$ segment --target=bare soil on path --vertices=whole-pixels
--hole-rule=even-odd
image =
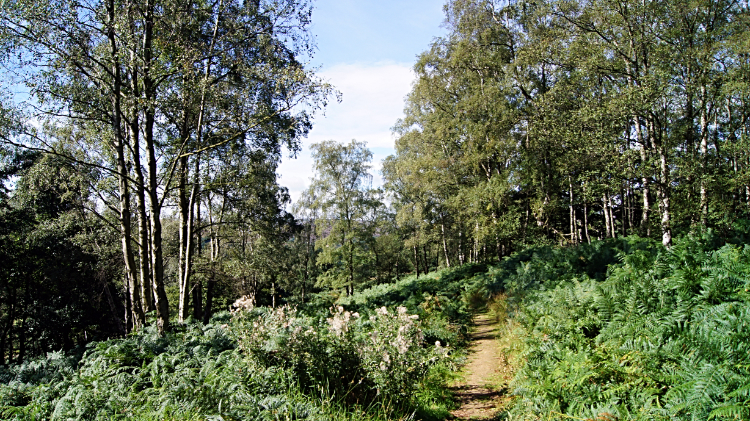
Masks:
[[[463,370],[464,374],[463,381],[453,386],[453,391],[461,405],[459,409],[452,411],[453,419],[464,420],[483,420],[495,418],[508,399],[506,386],[511,377],[510,367],[496,339],[500,325],[487,314],[477,314],[474,320],[474,327],[471,337],[470,352],[467,363]]]

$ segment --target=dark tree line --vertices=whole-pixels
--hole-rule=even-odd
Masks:
[[[124,308],[117,280],[122,267],[115,247],[116,237],[99,222],[83,212],[80,204],[85,192],[73,173],[60,160],[34,152],[4,155],[1,177],[4,184],[16,176],[15,187],[11,197],[5,189],[0,197],[0,298],[0,364],[61,349],[70,349],[85,342],[126,333],[122,317]]]

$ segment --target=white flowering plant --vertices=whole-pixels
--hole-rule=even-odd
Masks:
[[[362,326],[358,350],[364,370],[377,389],[377,393],[397,402],[408,400],[428,371],[430,367],[446,355],[445,349],[437,342],[435,347],[425,347],[424,337],[418,316],[409,314],[405,307],[397,307],[393,312],[384,307],[379,307]]]
[[[431,366],[447,356],[446,348],[438,344],[434,346],[425,344],[418,316],[409,314],[403,306],[391,311],[382,306],[367,317],[347,311],[342,307],[333,307],[327,318],[315,318],[302,314],[292,307],[284,306],[276,309],[258,308],[252,310],[242,309],[235,312],[233,326],[241,350],[256,364],[262,367],[279,367],[290,370],[295,374],[300,385],[309,389],[327,388],[329,393],[347,400],[365,404],[374,401],[385,403],[404,403],[408,401]]]
[[[240,348],[254,363],[263,368],[276,367],[291,370],[302,387],[316,389],[322,386],[329,388],[331,393],[335,393],[362,376],[355,370],[349,370],[345,368],[359,366],[356,354],[350,348],[350,341],[337,340],[338,336],[330,330],[329,322],[301,314],[295,307],[283,306],[275,309],[261,307],[250,310],[240,309],[234,312],[232,327]]]

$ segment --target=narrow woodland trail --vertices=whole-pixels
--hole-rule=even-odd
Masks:
[[[474,320],[475,326],[471,336],[471,341],[469,359],[467,364],[464,368],[464,378],[462,382],[454,386],[453,390],[461,405],[459,409],[452,411],[453,419],[466,420],[494,419],[507,399],[507,390],[504,386],[510,378],[510,368],[496,340],[499,324],[487,314],[477,314]]]

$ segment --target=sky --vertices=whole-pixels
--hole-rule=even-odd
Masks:
[[[325,110],[325,114],[316,116],[312,130],[302,144],[303,149],[294,160],[285,156],[277,171],[280,185],[288,187],[293,203],[309,185],[314,174],[309,145],[326,140],[348,143],[353,139],[366,142],[373,155],[373,185],[383,184],[380,175],[381,162],[387,156],[394,153],[394,137],[390,130],[403,115],[404,101],[411,88],[414,77],[412,69],[418,55],[428,49],[434,37],[443,35],[443,0],[316,0],[312,18],[311,32],[316,36],[318,50],[310,65],[320,68],[318,75],[334,85],[342,95],[341,103],[332,101]]]

